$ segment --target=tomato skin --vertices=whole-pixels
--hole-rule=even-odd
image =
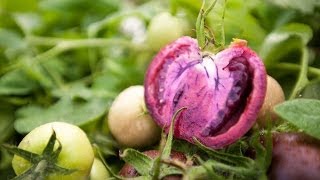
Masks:
[[[90,175],[90,180],[105,180],[109,177],[109,173],[103,163],[97,158],[95,158],[93,163]]]
[[[89,140],[84,132],[78,127],[74,125],[62,122],[52,122],[40,126],[36,128],[26,135],[20,143],[18,147],[25,150],[38,154],[42,154],[43,150],[47,144],[52,133],[52,129],[55,131],[57,140],[61,143],[62,149],[58,157],[56,164],[61,167],[69,169],[76,169],[78,170],[68,175],[50,175],[45,179],[54,180],[62,179],[64,180],[83,179],[87,179],[89,175],[94,158],[94,153],[91,145]],[[24,159],[20,157],[15,155],[12,161],[12,165],[14,170],[17,175],[21,174],[29,168],[31,167],[31,163]],[[58,147],[57,141],[54,148]]]
[[[152,50],[157,51],[164,47],[167,44],[177,39],[185,34],[185,29],[187,29],[187,23],[183,21],[183,20],[171,15],[171,14],[167,12],[163,12],[153,17],[148,27],[147,36],[148,45]]]
[[[267,89],[266,94],[263,105],[260,110],[259,114],[258,115],[258,121],[257,121],[260,126],[265,127],[268,123],[270,121],[273,123],[275,123],[277,119],[278,118],[273,109],[276,105],[281,103],[285,101],[285,96],[282,88],[280,84],[272,77],[268,75],[267,76]]]
[[[126,147],[145,147],[151,145],[155,143],[160,139],[161,129],[158,127],[149,114],[144,112],[145,107],[144,96],[144,86],[139,85],[129,87],[121,92],[116,98],[112,104],[108,114],[108,118],[106,120],[111,133],[115,138],[120,145]]]

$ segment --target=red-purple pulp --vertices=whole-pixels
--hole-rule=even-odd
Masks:
[[[205,145],[212,148],[221,148],[234,142],[244,135],[253,125],[257,118],[258,113],[263,103],[266,91],[266,72],[263,63],[256,53],[247,47],[245,41],[241,40],[236,40],[226,49],[220,52],[215,55],[201,52],[195,39],[188,37],[182,37],[162,49],[156,56],[151,63],[146,74],[145,81],[145,98],[147,107],[151,115],[159,126],[168,132],[173,115],[176,111],[183,107],[187,108],[178,115],[174,127],[174,137],[189,141],[194,144],[194,138],[198,140]]]

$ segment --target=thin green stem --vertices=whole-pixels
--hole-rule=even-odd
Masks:
[[[63,53],[64,52],[75,49],[87,48],[91,48],[104,47],[112,45],[118,45],[127,47],[136,50],[142,50],[146,49],[146,47],[141,45],[137,45],[130,42],[126,40],[120,39],[104,39],[100,38],[86,39],[81,39],[69,40],[53,38],[41,37],[35,37],[28,43],[34,43],[37,45],[42,45],[46,46],[55,44],[55,46],[41,54],[39,54],[32,59],[32,63],[36,64],[46,60],[50,59]],[[9,71],[20,68],[24,65],[24,63],[20,61],[20,62],[11,65],[4,68],[0,70],[0,74],[3,74]]]
[[[207,44],[205,30],[205,20],[210,11],[213,9],[217,2],[217,0],[212,1],[212,2],[206,10],[204,10],[205,2],[205,0],[203,0],[203,2],[197,19],[196,26],[196,35],[200,49],[204,49]]]
[[[203,17],[206,18],[206,17],[216,4],[217,2],[217,0],[215,0],[209,5],[208,9],[205,10],[203,14]]]
[[[227,0],[224,0],[224,4],[222,17],[221,30],[221,45],[223,49],[225,45],[225,34],[224,23],[226,8]]]
[[[24,39],[31,45],[39,46],[37,45],[44,46],[54,46],[59,43],[67,39],[52,37],[48,37],[32,36],[28,36]]]
[[[292,71],[294,71],[295,72],[300,70],[301,68],[301,66],[297,64],[291,63],[280,63],[274,66],[271,67],[277,69],[281,70]],[[310,67],[309,65],[308,70],[308,75],[313,76],[320,77],[320,69],[314,67]]]
[[[308,57],[309,59],[308,50],[305,48],[304,47],[302,51],[301,64],[301,68],[298,79],[292,92],[289,98],[289,99],[293,99],[299,95],[303,89],[307,84],[309,81],[307,77],[308,69]]]
[[[101,30],[114,23],[118,22],[122,19],[126,17],[132,16],[136,16],[141,18],[143,19],[147,19],[139,9],[135,9],[137,10],[127,11],[123,11],[115,13],[111,15],[106,16],[105,18],[100,21],[98,21],[89,25],[88,30],[88,37],[91,38],[96,37]]]
[[[196,25],[196,35],[200,48],[204,48],[203,47],[205,44],[204,26],[204,18],[203,16],[204,12],[205,0],[203,0],[203,2],[199,13],[197,18]]]

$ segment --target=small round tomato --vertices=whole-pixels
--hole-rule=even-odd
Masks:
[[[267,123],[267,122],[271,120],[271,122],[272,122],[277,119],[277,117],[273,109],[276,105],[281,103],[285,101],[285,96],[282,88],[278,82],[275,79],[268,75],[267,78],[267,87],[266,94],[263,105],[260,110],[259,114],[258,115],[258,122],[260,126],[264,127]]]
[[[56,164],[61,167],[67,169],[75,169],[76,171],[72,173],[67,175],[53,174],[48,175],[46,179],[55,180],[62,179],[66,180],[71,179],[87,179],[90,173],[90,172],[94,158],[94,154],[93,149],[89,140],[84,132],[78,127],[74,125],[62,122],[54,122],[42,125],[34,129],[28,134],[23,138],[18,147],[19,148],[31,152],[38,154],[41,154],[48,143],[53,131],[53,129],[56,134],[55,150],[59,147],[58,142],[62,145],[62,149],[57,159]],[[15,155],[13,158],[12,163],[13,168],[16,174],[20,175],[31,167],[31,163],[23,158],[19,156]]]
[[[107,122],[111,133],[115,138],[120,145],[127,147],[145,147],[152,144],[156,142],[160,139],[161,130],[155,123],[150,115],[146,111],[144,97],[144,87],[140,85],[138,86],[132,86],[126,89],[119,94],[114,101],[111,106],[108,115]]]
[[[103,163],[97,158],[95,158],[93,163],[90,175],[90,180],[106,180],[109,176],[109,174]]]
[[[148,44],[152,50],[157,51],[159,50],[167,44],[177,39],[185,34],[185,30],[188,25],[183,20],[171,15],[171,14],[167,12],[163,12],[153,17],[148,27],[147,34],[147,38]]]

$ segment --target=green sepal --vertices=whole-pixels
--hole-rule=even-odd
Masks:
[[[11,153],[21,157],[25,159],[33,164],[34,164],[40,161],[41,157],[41,156],[35,153],[30,152],[23,149],[21,149],[15,146],[7,144],[4,144],[1,146]]]
[[[136,169],[139,174],[143,176],[150,175],[150,168],[151,170],[153,165],[153,161],[151,158],[144,154],[134,149],[128,148],[123,151],[123,152],[120,156],[126,163],[130,164]]]

